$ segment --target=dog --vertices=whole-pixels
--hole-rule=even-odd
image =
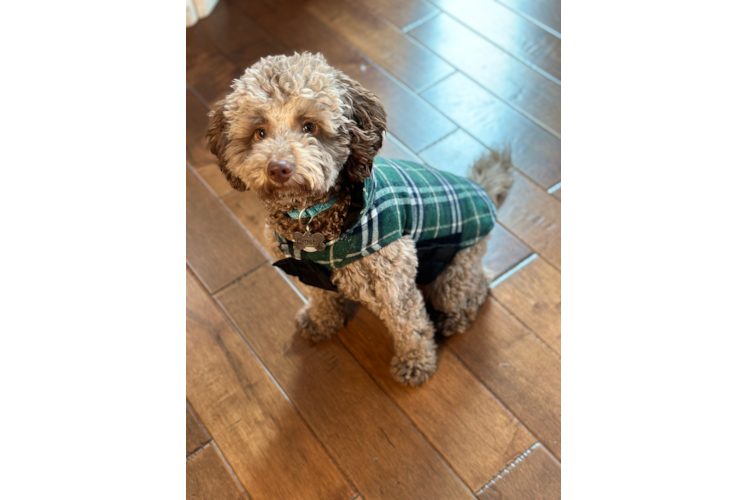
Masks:
[[[403,385],[419,386],[435,372],[437,365],[435,331],[445,336],[465,332],[488,294],[489,283],[481,262],[487,248],[487,235],[495,221],[495,211],[512,183],[510,151],[492,152],[474,163],[470,180],[415,163],[376,157],[386,133],[386,113],[377,96],[329,65],[321,54],[306,53],[262,58],[231,84],[232,92],[214,105],[207,134],[208,144],[229,184],[238,191],[254,190],[267,211],[266,235],[273,244],[277,266],[311,286],[311,298],[296,316],[300,336],[315,342],[330,338],[345,325],[345,299],[361,302],[382,319],[393,340],[394,352],[389,371]],[[419,286],[430,300],[428,309]]]

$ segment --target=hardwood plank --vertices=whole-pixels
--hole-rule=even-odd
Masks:
[[[196,168],[196,170],[200,176],[210,187],[218,197],[223,197],[235,191],[228,182],[216,163],[215,162],[201,167]]]
[[[196,26],[196,30],[211,40],[216,47],[240,68],[246,68],[258,61],[261,57],[284,54],[289,55],[293,53],[287,47],[265,31],[252,19],[231,3],[219,1],[210,16],[200,21]]]
[[[423,163],[423,160],[405,146],[391,134],[387,134],[382,149],[378,152],[378,156],[393,159],[403,159],[419,163]]]
[[[548,449],[559,459],[561,455],[560,359],[531,332],[507,311],[493,296],[489,296],[479,312],[478,317],[465,335],[456,335],[447,339],[446,344],[468,368],[539,440]]]
[[[559,463],[555,461],[545,448],[541,446],[532,450],[512,467],[505,470],[485,489],[478,494],[478,498],[482,500],[552,500],[561,499],[561,468]]]
[[[546,189],[559,182],[561,175],[561,141],[538,126],[462,74],[457,74],[446,79],[422,94],[424,98],[470,134],[456,134],[434,145],[435,151],[450,150],[456,151],[463,147],[474,148],[475,138],[484,145],[493,149],[499,149],[505,146],[511,146],[514,165]]]
[[[419,96],[372,64],[327,26],[298,7],[297,1],[281,0],[265,3],[260,0],[250,0],[246,2],[233,2],[265,29],[273,34],[287,46],[297,51],[321,52],[329,63],[360,83],[379,97],[388,115],[387,119],[388,131],[394,134],[412,151],[417,152],[432,144],[457,129],[454,124]]]
[[[561,79],[561,40],[547,31],[527,20],[508,8],[493,0],[430,0],[438,7],[502,49],[519,59],[546,72],[557,80]]]
[[[550,193],[560,201],[561,199],[561,189],[560,187],[554,191],[553,191]]]
[[[284,389],[299,411],[362,496],[367,499],[420,498],[473,498],[470,491],[375,383],[337,339],[311,345],[296,335],[293,317],[302,302],[268,264],[219,293],[217,297],[252,348]]]
[[[402,30],[416,23],[421,22],[441,12],[431,4],[420,0],[362,0],[361,3]]]
[[[205,101],[211,104],[225,96],[230,90],[231,81],[243,74],[245,68],[240,68],[219,52],[217,48],[207,39],[196,31],[196,27],[187,29],[187,49],[186,53],[187,67],[186,71],[187,81],[201,96]]]
[[[252,499],[302,498],[313,499],[325,498],[347,500],[355,494],[323,448],[236,332],[231,327],[207,293],[188,272],[187,277],[187,396]]]
[[[559,31],[558,26],[558,14],[555,0],[500,0],[502,4],[546,26]]]
[[[440,352],[438,369],[429,381],[419,388],[405,387],[397,383],[390,374],[389,365],[393,353],[387,329],[378,318],[362,306],[339,336],[345,346],[426,437],[472,490],[476,492],[500,470],[506,466],[517,456],[529,448],[536,440],[447,349]]]
[[[561,353],[561,273],[541,258],[537,258],[513,274],[493,288],[491,293],[509,310],[549,346],[559,357]]]
[[[245,500],[247,497],[230,473],[214,446],[210,445],[188,459],[186,466],[186,499],[205,500]]]
[[[454,71],[452,66],[430,52],[417,45],[397,30],[389,25],[363,6],[344,0],[326,0],[322,2],[307,2],[306,10],[346,39],[363,53],[416,91],[425,88],[442,79]]]
[[[216,157],[209,151],[206,137],[206,133],[208,125],[208,108],[188,87],[186,90],[186,150],[187,160],[193,167],[197,168],[214,163],[216,163]]]
[[[218,203],[192,172],[187,169],[186,178],[187,195],[186,232],[187,260],[194,271],[212,292],[219,289],[245,273],[255,268],[266,261],[263,255],[254,245],[241,228]]]
[[[561,87],[527,66],[445,14],[441,14],[408,33],[439,56],[513,107],[532,117],[537,121],[560,136],[561,132]]]
[[[462,129],[459,129],[441,140],[422,151],[419,155],[424,160],[430,165],[441,170],[447,171],[462,176],[468,176],[475,161],[485,154],[489,153],[489,149],[473,138]]]
[[[210,437],[205,430],[190,407],[188,402],[186,406],[186,455],[189,455],[202,446],[210,441]]]
[[[209,150],[206,138],[206,134],[209,121],[207,106],[188,88],[187,93],[187,160],[220,198],[233,190],[219,169],[216,158]]]
[[[515,237],[499,224],[496,224],[489,234],[488,247],[486,254],[483,259],[483,265],[490,273],[491,282],[496,279],[531,255],[533,251]]]
[[[519,238],[537,253],[545,258],[559,270],[561,266],[561,215],[560,202],[525,177],[519,174],[515,174],[513,187],[508,191],[506,199],[497,212],[497,220],[506,228]]]

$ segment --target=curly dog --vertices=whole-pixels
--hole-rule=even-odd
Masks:
[[[485,237],[495,222],[495,210],[512,183],[510,152],[492,152],[474,163],[470,180],[411,162],[375,157],[382,145],[386,129],[386,114],[377,96],[328,64],[322,55],[307,53],[263,58],[232,83],[232,92],[215,104],[207,136],[211,150],[233,189],[255,191],[267,210],[267,232],[279,260],[274,264],[312,286],[310,300],[296,315],[301,336],[316,342],[331,337],[345,324],[344,300],[350,299],[364,304],[382,319],[392,336],[395,349],[390,372],[400,383],[418,386],[436,371],[435,331],[447,336],[465,332],[486,297],[489,285],[481,262],[487,246]],[[428,310],[419,284],[430,301]]]

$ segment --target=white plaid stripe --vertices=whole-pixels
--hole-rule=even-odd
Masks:
[[[420,176],[429,188],[431,192],[434,203],[436,208],[437,226],[436,226],[433,238],[436,238],[438,235],[439,229],[441,229],[440,204],[437,200],[437,197],[432,185],[428,181],[421,172],[409,166],[408,170]]]
[[[389,159],[384,159],[387,163],[400,177],[408,188],[409,200],[410,198],[413,209],[411,215],[413,224],[409,232],[404,232],[404,234],[411,234],[414,241],[418,241],[421,233],[421,229],[423,222],[423,200],[420,191],[413,181],[400,167],[396,165]]]
[[[447,200],[449,203],[451,210],[452,230],[451,235],[462,231],[462,211],[461,204],[457,203],[458,197],[454,186],[450,183],[447,180],[441,172],[426,165],[423,167],[435,176],[440,182],[442,187],[447,195]]]

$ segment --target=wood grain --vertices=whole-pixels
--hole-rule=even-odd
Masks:
[[[423,160],[405,146],[391,134],[387,134],[386,138],[382,147],[377,156],[393,159],[402,159],[419,163],[424,163]]]
[[[488,238],[488,248],[486,254],[483,259],[483,267],[490,272],[490,277],[491,281],[495,280],[521,262],[532,254],[532,250],[506,230],[502,225],[496,224],[489,234]]]
[[[230,60],[237,66],[243,69],[249,67],[263,57],[283,54],[292,55],[291,51],[283,44],[266,32],[249,17],[231,3],[225,2],[219,2],[209,16],[201,20],[195,27],[197,31],[204,35]],[[226,84],[227,90],[230,83],[229,80]]]
[[[243,74],[244,70],[232,62],[224,55],[206,38],[196,31],[196,27],[187,28],[186,60],[187,64],[186,74],[188,82],[202,97],[206,102],[210,104],[224,97],[230,90],[231,80]]]
[[[498,221],[537,253],[545,258],[556,268],[560,270],[561,262],[561,217],[560,202],[552,196],[522,175],[514,174],[514,184],[508,192],[506,199],[496,212]]]
[[[559,188],[552,192],[551,194],[558,199],[561,200],[561,189],[559,186]]]
[[[501,0],[501,3],[519,12],[541,24],[560,34],[561,32],[561,0]]]
[[[186,92],[186,152],[187,160],[193,167],[197,168],[217,162],[215,156],[209,151],[206,138],[206,133],[209,119],[208,116],[209,109],[191,89],[187,87]]]
[[[497,285],[491,292],[500,302],[547,344],[560,356],[561,352],[561,273],[541,258],[537,258]]]
[[[234,220],[218,203],[192,172],[187,169],[186,176],[187,198],[186,209],[186,242],[188,263],[210,290],[215,291],[266,261],[264,257]]]
[[[561,500],[561,475],[560,464],[541,446],[532,450],[528,455],[511,467],[477,496],[481,500]]]
[[[484,145],[493,149],[499,149],[505,146],[511,146],[514,165],[547,189],[560,181],[561,163],[561,141],[538,126],[462,74],[457,74],[446,79],[423,93],[423,97],[471,135],[456,135],[447,139],[468,147],[473,137]],[[459,149],[450,145],[449,149]]]
[[[435,8],[432,4],[419,0],[361,0],[361,3],[402,30],[413,24],[428,18],[438,13],[439,9]]]
[[[356,315],[339,335],[342,342],[383,389],[407,415],[472,490],[476,492],[499,471],[536,441],[521,425],[495,398],[448,350],[440,352],[438,370],[421,388],[404,387],[395,381],[388,370],[393,353],[390,339],[385,327],[378,318],[361,306]]]
[[[470,491],[375,383],[336,338],[312,346],[295,334],[294,315],[302,302],[268,264],[219,293],[217,297],[252,348],[278,381],[301,414],[359,492],[365,499],[422,498],[473,498]]]
[[[189,455],[202,446],[210,441],[210,437],[205,430],[190,407],[188,402],[186,408],[186,454]]]
[[[546,72],[557,80],[561,79],[561,40],[503,5],[493,0],[429,0],[439,8],[515,57]]]
[[[426,162],[433,167],[462,176],[469,176],[473,163],[482,156],[490,152],[488,148],[473,138],[466,132],[462,129],[459,129],[422,151],[419,155]]]
[[[457,129],[456,125],[413,92],[371,63],[326,25],[299,8],[297,2],[289,0],[279,0],[265,3],[260,0],[252,0],[245,2],[235,3],[265,29],[273,34],[286,45],[296,51],[322,52],[329,63],[360,83],[379,97],[387,113],[388,132],[392,133],[410,149],[416,153]]]
[[[354,493],[315,437],[261,366],[238,334],[233,330],[212,300],[192,276],[187,273],[187,396],[252,499],[302,498],[311,499],[323,498],[349,500]]]
[[[559,459],[561,453],[560,416],[560,359],[529,330],[515,318],[490,295],[479,312],[478,317],[469,330],[463,335],[456,335],[448,339],[446,344],[479,380]]]
[[[306,10],[343,37],[358,49],[415,91],[425,88],[442,79],[454,71],[454,68],[432,53],[415,44],[408,38],[361,5],[343,0],[326,0],[322,2],[310,2],[306,4]]]
[[[223,197],[235,191],[228,182],[216,163],[212,163],[195,169],[200,176],[208,185],[218,197]]]
[[[532,117],[537,121],[560,136],[561,132],[561,87],[535,71],[445,14],[441,14],[408,33],[439,56],[513,107]]]
[[[186,497],[190,500],[247,500],[247,496],[236,482],[213,445],[209,445],[188,459],[186,466]]]

